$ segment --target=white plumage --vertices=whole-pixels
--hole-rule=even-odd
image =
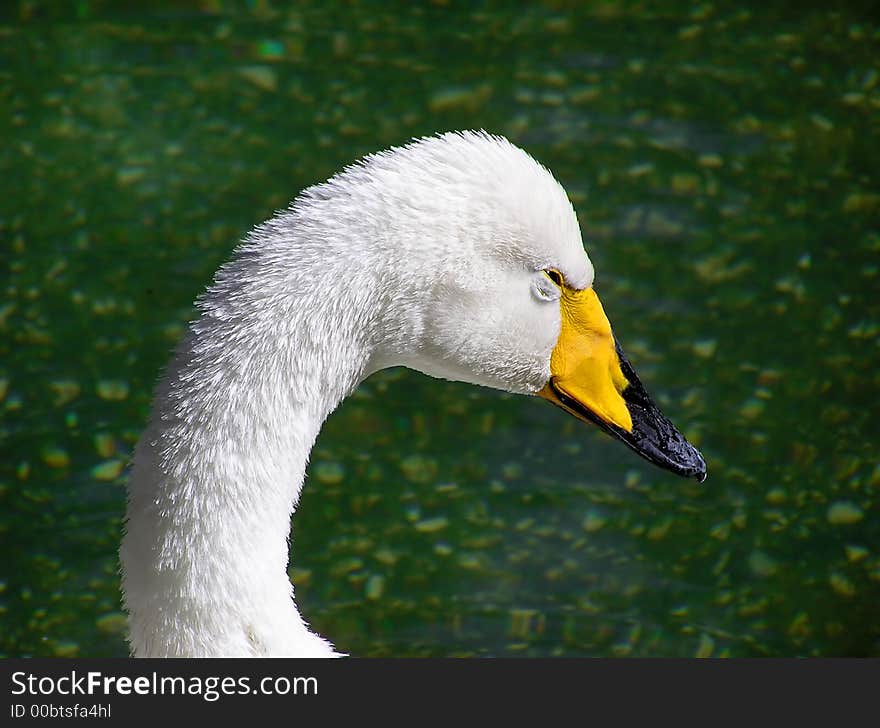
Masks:
[[[198,302],[199,313],[157,388],[151,419],[135,450],[121,563],[132,653],[139,656],[334,655],[332,645],[308,629],[295,605],[287,573],[290,520],[299,496],[310,449],[326,416],[373,371],[400,364],[429,374],[524,394],[535,394],[549,382],[551,355],[560,333],[560,292],[543,271],[557,269],[574,290],[590,287],[594,270],[583,248],[576,216],[562,188],[545,168],[505,139],[480,132],[443,134],[370,156],[299,195],[289,207],[252,231]]]

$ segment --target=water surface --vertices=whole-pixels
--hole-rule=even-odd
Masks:
[[[357,655],[540,655],[763,656],[880,654],[880,467],[877,456],[878,348],[880,25],[864,10],[783,9],[776,4],[600,3],[577,9],[487,10],[298,4],[205,2],[147,13],[100,2],[58,4],[27,1],[0,10],[0,186],[0,354],[0,538],[0,652],[7,655],[125,655],[116,563],[128,455],[147,417],[152,386],[192,313],[192,301],[249,227],[363,153],[438,131],[478,127],[509,136],[555,172],[577,209],[606,310],[640,375],[666,412],[705,453],[711,477],[702,487],[652,468],[615,442],[543,403],[393,370],[373,376],[329,420],[317,443],[294,531],[293,579],[304,615],[342,650]]]

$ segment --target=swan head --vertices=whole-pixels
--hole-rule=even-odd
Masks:
[[[594,287],[594,267],[585,251],[576,214],[563,188],[546,168],[504,138],[480,132],[461,132],[420,139],[406,146],[371,155],[304,194],[300,209],[333,204],[332,218],[356,224],[363,236],[363,250],[377,295],[383,299],[373,326],[378,342],[369,368],[403,365],[436,377],[473,383],[515,393],[540,396],[582,420],[594,423],[657,465],[680,475],[706,479],[704,459],[652,402],[615,337]]]

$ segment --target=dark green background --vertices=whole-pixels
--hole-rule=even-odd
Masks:
[[[704,451],[711,475],[702,487],[652,468],[623,447],[535,398],[517,398],[393,369],[372,378],[331,418],[319,438],[294,530],[294,578],[302,610],[314,628],[354,655],[880,655],[880,476],[878,434],[880,26],[870,4],[831,12],[817,4],[644,2],[530,5],[269,3],[133,3],[7,2],[0,11],[0,450],[0,610],[0,653],[8,655],[125,655],[116,563],[127,458],[147,416],[152,385],[192,312],[191,303],[248,227],[362,154],[438,131],[478,127],[506,135],[551,168],[572,196],[597,273],[596,285],[619,339],[665,411]]]

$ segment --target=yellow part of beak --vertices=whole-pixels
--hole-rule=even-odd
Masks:
[[[610,324],[598,297],[593,289],[575,290],[564,287],[561,299],[561,331],[550,361],[552,387],[549,382],[538,394],[556,404],[561,404],[553,389],[557,389],[589,410],[604,421],[631,433],[633,426],[632,419],[622,394],[628,383],[621,369]]]

